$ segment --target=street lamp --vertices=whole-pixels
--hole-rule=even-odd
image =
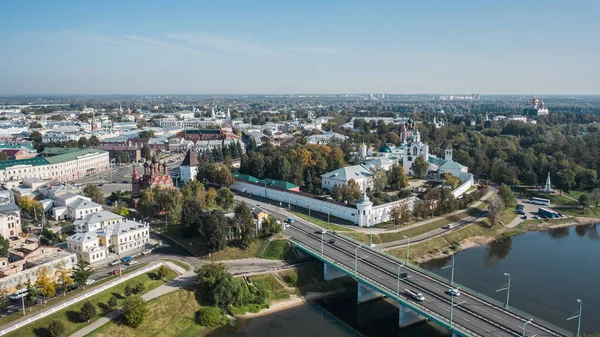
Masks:
[[[525,330],[527,325],[533,321],[533,319],[531,319],[526,322],[525,323],[523,327],[522,333],[522,337],[525,337]]]
[[[455,256],[453,253],[452,258],[452,264],[441,268],[442,269],[452,268],[451,271],[451,275],[450,284],[453,284],[454,274],[454,260]]]
[[[358,254],[357,256],[358,252],[358,251],[361,247],[361,245],[360,245],[356,247],[355,252],[355,277],[357,274],[357,270]]]
[[[580,331],[581,320],[582,308],[582,301],[581,299],[577,299],[577,301],[579,304],[579,311],[578,315],[573,316],[569,318],[567,318],[567,321],[575,318],[579,318],[578,319],[577,331],[575,337],[579,337]]]
[[[402,237],[406,239],[407,239],[407,245],[406,262],[404,263],[408,264],[409,259],[410,243],[410,237],[404,236]]]
[[[505,308],[508,308],[509,304],[510,286],[511,279],[510,277],[510,273],[504,273],[504,275],[508,277],[508,282],[507,286],[496,290],[496,292],[507,290],[506,302],[505,303]]]

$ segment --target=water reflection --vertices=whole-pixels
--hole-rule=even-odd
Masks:
[[[554,228],[547,231],[551,238],[556,239],[560,239],[565,238],[569,236],[570,231],[569,227],[561,227],[557,228]]]
[[[486,268],[490,268],[495,267],[498,262],[506,257],[509,253],[512,247],[513,241],[511,237],[502,237],[492,242],[487,246],[486,253],[484,256],[484,263]]]

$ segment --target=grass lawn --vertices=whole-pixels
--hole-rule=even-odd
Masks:
[[[288,291],[274,275],[268,274],[263,275],[257,275],[248,277],[248,279],[251,283],[253,285],[264,293],[268,295],[270,300],[282,300],[287,298],[290,296],[290,292]]]
[[[165,257],[164,261],[168,261],[175,264],[176,265],[182,268],[187,271],[191,270],[192,267],[188,264],[184,262],[178,260],[170,259],[166,259]]]
[[[363,243],[366,244],[370,244],[371,241],[370,234],[366,233],[358,232],[345,232],[340,234],[343,236],[346,236]],[[373,243],[375,244],[382,243],[382,242],[378,235],[373,235]]]
[[[173,337],[180,336],[184,337],[201,336],[209,332],[210,329],[196,324],[194,320],[195,312],[201,307],[198,303],[193,292],[185,290],[179,290],[179,291],[165,295],[148,302],[149,314],[142,325],[135,329],[129,327],[117,321],[111,321],[87,336],[92,337],[109,337],[118,336],[123,337],[146,336],[152,336]]]
[[[296,255],[294,253],[287,240],[272,240],[269,244],[263,253],[260,257],[264,259],[277,260],[291,261],[296,259]]]
[[[514,208],[508,208],[506,209],[505,209],[502,215],[498,220],[502,222],[503,224],[507,225],[513,220],[517,217],[516,209]]]
[[[343,277],[328,281],[325,281],[323,277],[323,264],[319,262],[304,265],[296,269],[283,271],[278,274],[281,278],[288,286],[296,288],[299,294],[306,294],[310,292],[319,292],[334,291],[343,288],[351,289],[356,286],[356,282],[349,277]]]
[[[351,231],[353,230],[343,226],[342,226],[331,223],[327,223],[327,221],[322,220],[318,218],[312,216],[309,218],[307,214],[300,213],[295,211],[291,212],[296,216],[300,218],[311,222],[319,226],[329,230],[340,231]]]
[[[420,256],[424,255],[428,253],[435,253],[451,246],[449,242],[442,237],[437,237],[421,243],[415,244],[411,244],[410,248],[410,252],[411,258]],[[406,248],[399,248],[397,249],[389,250],[385,252],[405,261],[406,256]]]
[[[569,195],[568,196],[577,200],[581,194],[585,193],[587,192],[583,191],[572,190],[567,193],[562,193],[567,195]]]
[[[8,334],[5,336],[10,336],[21,337],[47,335],[47,327],[52,320],[59,320],[64,323],[66,330],[64,335],[67,336],[82,328],[89,323],[79,321],[78,314],[82,306],[85,301],[81,301],[69,307],[47,316]],[[139,282],[143,282],[145,286],[145,293],[165,283],[152,270],[151,272],[137,276],[112,288],[106,290],[87,299],[97,306],[97,315],[89,321],[93,321],[105,315],[113,310],[106,304],[113,293],[118,300],[119,307],[124,299],[124,290],[127,285],[133,286]],[[168,280],[173,279],[177,275],[169,270]]]
[[[257,257],[260,251],[268,239],[261,237],[252,241],[249,247],[245,249],[235,246],[227,246],[222,250],[218,252],[211,254],[210,260],[215,261],[219,261],[239,259]]]
[[[585,209],[581,209],[581,207],[577,207],[579,208],[555,208],[555,211],[571,216],[580,217],[584,217],[599,218],[600,216],[600,209],[597,209],[593,207],[586,207]]]
[[[65,296],[62,296],[62,293],[57,293],[57,296],[48,300],[46,306],[41,305],[37,304],[31,307],[26,307],[26,315],[31,315],[35,313],[41,309],[45,308],[49,305],[53,305],[78,296],[85,291],[81,288],[67,292]],[[23,317],[22,312],[20,311],[7,316],[0,318],[0,325],[4,325]],[[120,276],[110,276],[97,282],[90,286],[87,286],[85,290],[89,290],[100,286],[105,283],[109,282]],[[145,263],[133,268],[123,271],[123,275],[125,275],[144,267],[148,264]]]

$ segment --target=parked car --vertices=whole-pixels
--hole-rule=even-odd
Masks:
[[[524,215],[525,215],[525,211],[521,209],[519,209],[518,211],[517,209],[517,214]]]
[[[94,279],[87,279],[85,283],[86,285],[90,285],[96,282],[96,280]]]
[[[524,215],[520,218],[523,219],[527,219],[527,217],[528,216]]]
[[[143,255],[147,255],[151,253],[153,249],[147,249],[143,251],[142,254]]]
[[[534,215],[533,218],[536,219],[540,219],[540,218],[538,215]]]
[[[131,266],[139,263],[140,262],[133,260],[131,260],[125,263],[125,264],[129,266]]]
[[[115,270],[111,273],[114,275],[119,275],[120,274],[120,270]]]
[[[455,227],[457,225],[453,224],[449,224],[444,226],[443,225],[443,229],[451,229]]]
[[[518,208],[516,209],[523,209],[524,207],[524,205],[520,204],[519,203],[516,207]]]
[[[126,263],[132,260],[132,257],[131,256],[127,256],[123,258],[120,260],[124,263]]]
[[[119,260],[115,260],[111,262],[110,261],[109,266],[114,266],[119,264],[122,262]]]

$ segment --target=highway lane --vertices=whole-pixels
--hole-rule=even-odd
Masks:
[[[528,320],[471,296],[463,291],[461,295],[456,298],[453,315],[453,321],[457,324],[465,326],[470,330],[476,331],[483,336],[521,336],[523,324]],[[403,281],[407,288],[425,294],[426,300],[420,304],[430,309],[449,319],[450,297],[444,294],[445,290],[452,288],[452,286],[422,274],[411,269],[402,268],[401,272],[406,272],[409,276],[408,280]],[[387,288],[392,294],[396,294],[398,262],[387,257],[378,251],[362,246],[359,250],[359,258],[364,256],[360,254],[368,254],[368,258],[359,260],[358,265],[359,274],[364,275],[380,283]],[[328,233],[324,235],[324,247],[324,254],[350,269],[354,269],[356,248],[359,244],[332,233]],[[297,220],[292,227],[286,229],[286,234],[319,252],[321,243],[320,235],[310,233],[316,228],[302,220]],[[530,324],[527,328],[527,335],[548,336],[561,336],[543,329],[535,324]],[[333,237],[337,242],[332,246],[325,242]],[[466,301],[458,306],[456,304]]]

